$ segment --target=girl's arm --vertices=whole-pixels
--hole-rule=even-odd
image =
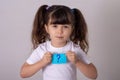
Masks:
[[[41,69],[47,65],[51,62],[51,53],[47,52],[42,59],[34,64],[29,64],[26,62],[24,63],[21,69],[20,76],[23,78],[31,77],[33,75]]]
[[[41,61],[38,62],[34,64],[31,64],[31,65],[25,62],[22,67],[21,69],[20,76],[23,78],[31,77],[33,75],[43,67],[44,67],[43,62]]]
[[[83,61],[78,60],[75,64],[78,69],[87,77],[92,79],[96,79],[97,77],[97,71],[95,67],[92,63],[88,64],[81,62]]]
[[[85,63],[80,60],[78,60],[76,54],[74,52],[70,51],[69,52],[68,50],[67,55],[68,60],[74,64],[75,64],[76,67],[87,77],[92,79],[96,79],[97,77],[97,71],[95,67],[92,63],[88,64]]]

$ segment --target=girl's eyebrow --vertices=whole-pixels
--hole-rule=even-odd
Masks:
[[[52,25],[58,25],[69,26],[73,26],[70,24],[49,24]]]

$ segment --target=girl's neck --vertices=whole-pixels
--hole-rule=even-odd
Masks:
[[[67,40],[66,42],[58,42],[60,43],[51,41],[51,45],[54,47],[58,48],[63,47],[67,44]]]

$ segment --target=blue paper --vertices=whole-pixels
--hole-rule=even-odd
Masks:
[[[65,53],[54,53],[52,56],[52,64],[63,64],[67,63],[67,58]]]

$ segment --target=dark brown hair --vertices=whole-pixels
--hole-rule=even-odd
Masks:
[[[87,26],[84,18],[81,12],[79,11],[81,10],[75,9],[77,8],[71,9],[69,7],[61,5],[53,5],[49,7],[48,5],[42,5],[38,10],[35,16],[33,27],[32,34],[32,41],[34,50],[36,48],[37,48],[39,44],[45,42],[47,40],[48,36],[47,32],[45,30],[45,24],[47,25],[50,20],[52,21],[49,23],[54,24],[71,24],[73,27],[73,31],[71,37],[70,36],[71,42],[72,40],[75,44],[79,44],[82,50],[87,53],[88,51],[89,46],[88,44],[87,35],[88,31],[87,30]]]

